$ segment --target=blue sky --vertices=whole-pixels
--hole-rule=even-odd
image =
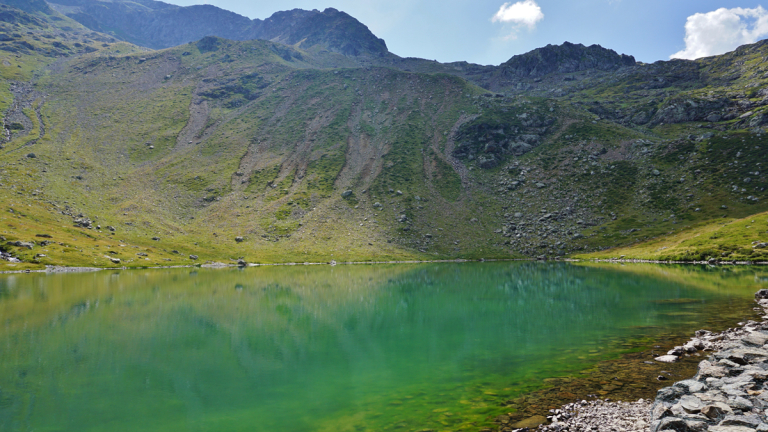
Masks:
[[[234,0],[164,0],[170,3],[184,5],[208,3],[253,18],[264,19],[276,11],[296,8],[320,10],[331,7],[347,12],[369,27],[373,33],[385,40],[391,52],[404,57],[418,57],[446,62],[463,60],[483,64],[500,64],[512,56],[549,44],[559,44],[566,41],[588,45],[598,44],[635,57],[638,61],[649,62],[669,59],[673,54],[685,58],[693,58],[730,51],[739,45],[768,37],[768,13],[758,1],[662,0],[477,0]]]

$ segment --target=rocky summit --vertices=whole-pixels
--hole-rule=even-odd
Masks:
[[[3,116],[0,156],[0,199],[4,206],[3,254],[20,262],[2,261],[16,269],[49,265],[138,267],[177,264],[410,260],[508,258],[616,257],[717,262],[768,260],[767,157],[764,134],[768,133],[768,45],[762,41],[720,56],[645,64],[606,48],[565,42],[518,55],[498,67],[398,57],[360,21],[337,9],[281,11],[264,20],[252,20],[213,6],[180,7],[156,1],[57,0],[53,2],[0,0],[0,106]]]
[[[619,55],[615,51],[596,45],[585,47],[584,45],[567,42],[561,45],[549,45],[524,54],[515,56],[501,65],[501,73],[520,77],[532,77],[536,78],[555,73],[565,74],[589,70],[606,71],[614,71],[622,67],[628,67],[637,65],[634,57],[627,55]]]

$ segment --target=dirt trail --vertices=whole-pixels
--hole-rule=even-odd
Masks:
[[[210,112],[209,106],[207,101],[194,97],[189,106],[189,120],[185,126],[178,135],[175,150],[181,150],[203,141],[212,133],[215,128],[210,126],[206,128]]]
[[[38,124],[39,138],[26,142],[25,145],[19,148],[27,147],[35,144],[39,139],[44,137],[46,132],[44,123],[40,112],[40,108],[43,104],[45,100],[45,95],[41,92],[35,90],[33,84],[28,82],[10,82],[10,90],[14,97],[14,100],[3,119],[4,127],[4,135],[1,144],[5,144],[16,138],[22,138],[29,135],[35,129],[33,121],[24,112],[25,109],[33,109]],[[23,125],[23,129],[15,133],[8,130],[8,126],[15,123]],[[18,150],[18,148],[10,150],[13,151]]]
[[[447,161],[459,175],[464,189],[468,188],[470,184],[469,172],[466,166],[460,161],[452,156],[455,148],[455,138],[462,125],[477,118],[480,115],[468,115],[464,114],[457,121],[452,128],[447,138],[446,142],[444,155]]]

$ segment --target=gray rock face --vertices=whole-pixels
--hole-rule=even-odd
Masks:
[[[549,45],[524,54],[515,56],[501,65],[503,75],[531,78],[544,76],[553,73],[570,73],[590,69],[596,69],[604,71],[610,71],[637,64],[633,56],[619,55],[615,51],[603,48],[598,45],[585,46],[581,44],[575,44],[566,42],[561,45]]]

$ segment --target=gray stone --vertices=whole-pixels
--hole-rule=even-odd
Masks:
[[[235,241],[238,243],[240,243],[244,241],[244,238],[241,236],[237,236],[236,238],[235,236]]]
[[[747,345],[761,347],[768,342],[768,335],[760,332],[754,332],[746,336],[741,341]]]
[[[754,429],[742,426],[712,426],[707,430],[710,432],[754,432]]]
[[[690,395],[686,395],[681,398],[679,403],[684,410],[690,413],[699,413],[704,405],[700,399],[694,396]]]
[[[686,432],[689,430],[686,422],[682,419],[674,417],[665,417],[659,421],[657,425],[653,429],[652,427],[652,432],[663,431],[668,430],[672,430],[680,432]]]
[[[756,427],[756,431],[759,432],[768,432],[768,424],[766,423],[761,423]]]
[[[752,428],[756,428],[761,422],[760,418],[756,415],[726,415],[724,419],[719,423],[719,426],[744,426]]]
[[[666,406],[662,403],[658,403],[653,407],[652,414],[652,420],[658,420],[667,417],[672,416],[672,411]]]
[[[546,184],[539,182],[538,181],[535,185],[537,188],[542,189],[540,188],[545,188],[546,186]]]
[[[193,260],[197,260],[198,258],[198,256],[196,255],[189,255],[189,259]]]
[[[746,410],[748,411],[753,409],[754,406],[752,402],[743,397],[740,396],[728,401],[728,405],[733,409]]]
[[[709,426],[707,422],[702,420],[686,419],[685,422],[688,430],[695,432],[702,432],[707,431],[708,427]]]
[[[684,394],[682,390],[676,387],[667,387],[660,389],[657,393],[656,400],[664,402],[671,402],[675,401]]]
[[[19,247],[28,249],[32,249],[33,248],[35,244],[33,242],[15,241],[11,241],[7,242],[7,245]]]
[[[724,358],[740,365],[745,365],[756,360],[768,357],[768,351],[757,348],[740,348],[716,354],[716,357]]]
[[[682,388],[685,392],[690,393],[698,393],[702,392],[706,390],[706,385],[698,381],[691,379],[675,383],[674,386]]]
[[[652,172],[653,175],[655,176],[659,176],[660,174],[659,170],[655,169]]]
[[[735,368],[739,366],[739,364],[727,359],[722,359],[718,361],[718,365],[721,365],[730,368]]]
[[[705,378],[710,377],[717,378],[721,378],[726,376],[727,372],[725,368],[721,366],[714,366],[707,362],[707,365],[703,366],[700,365],[699,373],[699,377]]]
[[[353,191],[351,190],[346,190],[340,194],[342,198],[347,198],[351,196],[353,193]]]
[[[705,406],[701,409],[701,413],[707,417],[711,419],[716,419],[733,412],[731,408],[727,405],[720,402],[716,402]]]
[[[665,356],[660,356],[653,359],[659,362],[669,363],[673,363],[677,361],[678,357],[674,355],[663,355]]]

